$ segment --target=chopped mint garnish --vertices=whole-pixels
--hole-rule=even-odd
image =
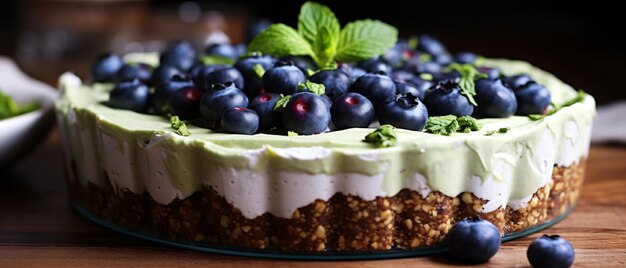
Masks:
[[[587,94],[582,90],[578,90],[577,95],[573,98],[560,105],[559,105],[555,103],[551,103],[551,108],[544,114],[529,114],[528,116],[531,120],[535,121],[540,120],[546,117],[555,113],[561,109],[583,101],[584,101],[585,98]]]
[[[381,54],[394,46],[397,40],[397,29],[380,21],[372,20],[361,20],[349,23],[342,29],[334,13],[327,7],[321,4],[313,2],[305,2],[301,8],[298,20],[298,31],[284,24],[273,24],[254,38],[248,47],[248,51],[259,51],[277,57],[296,55],[308,55],[320,66],[325,66],[332,61],[354,62],[371,58]]]
[[[422,61],[423,63],[432,61],[432,55],[429,54],[424,52],[419,55],[419,59],[421,63]]]
[[[487,78],[487,75],[479,72],[472,64],[461,64],[453,63],[448,67],[448,71],[457,71],[461,76],[459,83],[459,86],[461,90],[461,94],[465,95],[473,106],[478,106],[474,98],[476,94],[475,87],[475,80],[483,78]]]
[[[253,70],[258,77],[263,77],[265,71],[264,67],[260,64],[257,64],[253,65]]]
[[[206,55],[201,58],[202,62],[206,65],[210,65],[225,64],[231,65],[235,63],[236,62],[232,59],[220,56],[210,55]]]
[[[408,39],[407,44],[408,48],[410,48],[412,50],[417,50],[418,41],[418,37],[416,36],[412,36]]]
[[[307,68],[306,70],[309,77],[315,74],[316,72],[314,70],[310,69]]]
[[[486,136],[491,136],[497,133],[502,134],[503,134],[507,133],[510,129],[510,127],[503,127],[496,130],[490,130],[486,132],[485,133]]]
[[[298,136],[299,134],[295,132],[291,131],[288,131],[287,134],[287,136]]]
[[[313,93],[319,96],[323,95],[325,92],[325,86],[322,84],[315,83],[308,80],[304,82],[306,83],[300,83],[298,86],[298,91],[308,91]]]
[[[366,135],[365,139],[363,141],[368,143],[372,143],[380,147],[388,147],[393,146],[397,144],[397,136],[395,132],[395,128],[391,125],[386,124],[381,126],[372,132]]]
[[[448,115],[444,116],[434,116],[429,118],[424,129],[424,132],[441,135],[448,136],[455,132],[468,133],[472,131],[476,131],[480,130],[481,126],[476,119],[470,116],[464,116],[458,117],[454,115]]]
[[[172,116],[170,117],[171,127],[176,130],[174,132],[179,135],[184,136],[188,136],[192,134],[189,131],[185,122],[180,120],[178,116]]]
[[[421,79],[430,81],[434,79],[433,75],[429,73],[421,73],[419,76]]]
[[[0,120],[30,112],[39,109],[40,105],[39,103],[33,102],[21,104],[18,104],[9,96],[0,91]]]
[[[280,97],[276,104],[275,103],[274,111],[279,111],[285,108],[287,105],[291,97],[291,95],[286,95],[280,94]]]

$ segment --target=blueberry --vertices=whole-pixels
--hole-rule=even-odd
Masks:
[[[438,82],[451,82],[458,83],[460,80],[461,74],[456,71],[450,71],[452,72],[444,73],[434,74],[434,80]]]
[[[451,55],[447,53],[442,53],[444,54],[434,55],[433,56],[433,61],[437,63],[442,66],[447,66],[452,63],[453,60]]]
[[[370,100],[374,105],[383,104],[387,102],[387,100],[395,96],[396,94],[396,87],[394,81],[383,73],[369,73],[360,77],[353,83],[351,87],[351,91],[356,92],[361,94]]]
[[[514,114],[517,108],[517,101],[514,92],[510,89],[504,86],[500,79],[481,79],[476,82],[476,94],[475,99],[478,104],[474,112],[480,116],[485,117],[490,117],[503,118],[508,117]]]
[[[146,85],[136,80],[132,81],[119,83],[110,93],[108,105],[115,108],[130,110],[141,113],[145,113],[148,109],[150,103],[149,100],[149,96],[150,94],[149,89]]]
[[[194,49],[190,43],[186,41],[179,41],[172,44],[161,53],[160,60],[160,65],[170,65],[175,67],[182,71],[186,71],[190,69],[194,64],[196,60],[196,53]]]
[[[429,54],[434,56],[437,55],[445,54],[447,53],[446,49],[442,43],[433,37],[428,35],[420,35],[418,39],[418,48],[417,46],[418,51],[425,52]]]
[[[291,96],[291,97],[287,105],[281,112],[281,117],[284,128],[289,131],[293,131],[299,134],[308,135],[320,133],[327,129],[330,121],[330,114],[327,105],[321,97],[315,94],[308,92],[300,92]]]
[[[539,114],[543,114],[546,112],[547,108],[551,101],[551,94],[544,86],[537,83],[532,81],[514,90],[518,105],[516,113],[518,115]]]
[[[470,52],[459,52],[461,53],[457,53],[454,57],[454,61],[460,64],[469,64],[473,63],[477,60],[478,56],[474,53]]]
[[[232,67],[227,67],[225,68],[220,68],[210,72],[205,75],[204,79],[205,85],[220,84],[224,84],[228,82],[233,82],[237,88],[242,89],[244,86],[244,79],[241,73],[236,69]]]
[[[237,59],[245,54],[246,54],[247,50],[247,45],[243,43],[240,43],[234,46],[234,47],[236,54],[236,58],[234,59]]]
[[[359,78],[367,73],[366,71],[358,67],[353,67],[350,71],[349,75],[351,84],[353,83]]]
[[[231,59],[235,59],[239,56],[235,48],[231,45],[229,44],[219,43],[217,44],[213,44],[209,46],[205,49],[205,53],[206,55],[217,56]]]
[[[248,107],[248,99],[242,91],[235,87],[234,83],[229,82],[225,84],[214,84],[211,91],[206,92],[201,98],[200,105],[200,110],[202,117],[212,123],[219,121],[225,110],[235,107]]]
[[[212,72],[216,70],[228,68],[230,67],[227,65],[205,65],[200,63],[194,66],[191,70],[192,79],[197,86],[201,89],[205,91],[211,90],[211,84],[207,83],[207,76]]]
[[[394,67],[399,67],[403,65],[405,58],[406,54],[410,49],[406,40],[400,40],[391,48],[386,51],[381,57],[384,61]]]
[[[200,112],[199,107],[200,99],[204,92],[196,87],[194,86],[189,86],[180,89],[176,91],[170,96],[169,103],[169,110],[173,115],[177,115],[184,120],[196,118],[200,117]]]
[[[309,71],[313,71],[318,69],[318,67],[314,61],[308,56],[288,56],[280,58],[280,62],[281,61],[291,62],[302,71],[305,76],[308,76]]]
[[[152,67],[146,64],[142,63],[135,64],[125,64],[118,70],[117,75],[117,82],[128,82],[137,79],[141,82],[148,85],[151,81],[152,75]]]
[[[500,78],[501,73],[499,69],[490,67],[489,67],[482,66],[477,68],[478,71],[484,74],[486,74],[488,79],[496,79]]]
[[[91,75],[94,82],[100,82],[98,83],[107,82],[114,82],[116,78],[117,73],[124,64],[121,58],[114,54],[106,54],[98,57],[95,63],[91,69]]]
[[[535,239],[529,246],[527,253],[527,257],[532,267],[537,268],[549,267],[550,268],[566,268],[571,266],[574,260],[575,254],[573,247],[569,242],[558,235],[545,235],[544,235]]]
[[[254,68],[255,65],[260,65],[264,70],[268,70],[273,67],[274,63],[274,59],[269,56],[262,56],[257,53],[253,53],[251,56],[241,59],[236,62],[234,66],[242,75],[244,79],[244,86],[243,91],[250,99],[255,97],[263,91],[262,80],[262,76],[258,75]]]
[[[257,132],[259,125],[259,117],[255,111],[247,108],[238,107],[234,107],[226,110],[223,114],[221,118],[221,127],[223,131],[230,133],[251,135]]]
[[[254,98],[250,103],[249,108],[253,110],[258,114],[260,121],[258,131],[261,132],[266,132],[273,127],[278,127],[280,123],[280,113],[274,110],[276,104],[280,97],[277,93],[262,93]]]
[[[337,63],[337,69],[342,71],[349,76],[352,72],[353,70],[353,66],[351,64],[340,62],[341,63]]]
[[[262,19],[254,21],[253,21],[248,27],[246,31],[246,42],[248,43],[252,41],[256,35],[257,35],[262,32],[269,27],[272,23],[270,20],[266,19]]]
[[[425,96],[425,92],[432,87],[433,87],[433,82],[429,80],[421,79],[423,78],[416,77],[407,83],[411,84],[418,90],[419,94],[417,95],[421,101],[423,101]]]
[[[304,83],[306,79],[304,73],[294,65],[290,62],[280,61],[274,65],[274,67],[266,71],[262,79],[262,84],[264,88],[267,92],[272,92],[280,94],[290,95],[296,91],[300,83]]]
[[[420,131],[424,128],[428,118],[428,112],[426,106],[419,101],[418,97],[410,94],[398,94],[390,101],[383,106],[376,110],[380,124],[389,124],[399,128],[411,130]]]
[[[421,73],[438,74],[442,72],[443,68],[439,63],[433,61],[429,61],[427,62],[421,63],[416,66],[415,67],[415,71],[419,73]]]
[[[193,82],[185,77],[176,76],[171,80],[166,82],[156,87],[153,94],[152,99],[152,106],[156,114],[165,115],[169,110],[169,101],[172,94],[178,90],[185,87],[193,86]]]
[[[389,74],[392,72],[392,68],[390,64],[389,64],[377,57],[375,58],[370,59],[357,63],[357,66],[361,68],[367,72],[372,73],[383,72]]]
[[[449,231],[447,237],[447,241],[449,249],[452,255],[459,260],[471,263],[482,263],[487,261],[496,254],[501,244],[501,237],[498,228],[490,222],[479,218],[472,218],[463,220],[456,223]]]
[[[424,95],[424,91],[420,91],[412,82],[403,82],[395,81],[396,89],[396,94],[405,94],[409,93],[414,96],[418,97],[420,100],[423,99]]]
[[[429,114],[432,116],[440,116],[452,114],[458,116],[472,115],[474,108],[467,98],[466,96],[460,94],[460,89],[458,83],[448,81],[440,82],[433,88],[432,88],[425,92],[424,103],[428,109]]]
[[[533,81],[531,77],[526,74],[521,74],[517,75],[509,76],[503,78],[503,81],[505,85],[514,90],[518,89],[519,88],[532,81]]]
[[[393,80],[397,82],[406,82],[410,81],[416,77],[415,73],[412,72],[407,70],[401,69],[397,70],[395,70],[391,75],[392,80]]]
[[[351,92],[352,93],[347,93],[335,99],[331,107],[330,111],[333,124],[337,129],[358,128],[367,128],[372,121],[375,113],[373,105],[369,100],[362,95],[357,93]]]
[[[157,87],[167,82],[173,78],[175,76],[184,76],[185,74],[177,68],[175,66],[169,65],[161,65],[155,69],[152,75],[152,81],[154,86]]]
[[[333,100],[342,95],[348,91],[350,86],[350,78],[344,71],[337,69],[333,70],[322,70],[311,76],[309,80],[316,83],[325,85],[325,95],[329,96]]]

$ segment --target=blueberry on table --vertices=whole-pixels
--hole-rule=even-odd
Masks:
[[[418,51],[425,52],[429,54],[434,56],[443,54],[447,54],[447,51],[443,44],[439,41],[433,37],[429,35],[420,35],[418,39],[418,45],[417,47]]]
[[[101,83],[106,82],[114,82],[116,79],[117,73],[124,63],[120,57],[114,54],[105,54],[98,57],[91,69],[91,75],[94,83],[95,82]]]
[[[200,112],[199,107],[200,99],[204,92],[196,87],[194,86],[187,86],[176,91],[172,94],[169,100],[169,111],[174,115],[178,115],[180,119],[186,120],[200,117]]]
[[[348,74],[350,78],[350,82],[351,84],[353,83],[359,78],[367,73],[366,71],[358,67],[354,66],[353,66]]]
[[[309,71],[313,71],[318,69],[318,68],[317,64],[313,61],[311,57],[307,56],[288,56],[278,59],[281,61],[290,62],[292,63],[303,72],[304,75],[308,77],[308,75]],[[325,66],[320,66],[323,67]]]
[[[235,83],[229,82],[225,84],[214,84],[211,91],[206,92],[201,98],[200,103],[200,110],[202,117],[212,123],[219,122],[221,119],[222,115],[227,109],[235,107],[248,107],[248,98],[243,92],[234,86]]]
[[[340,96],[344,94],[349,90],[350,84],[350,79],[348,75],[343,71],[339,69],[332,70],[323,70],[318,72],[310,77],[309,80],[314,83],[323,84],[325,88],[325,94],[333,100]]]
[[[262,78],[264,71],[271,69],[273,66],[275,61],[272,57],[268,56],[262,56],[258,53],[254,53],[248,57],[244,58],[237,61],[234,66],[242,75],[244,80],[244,86],[242,89],[245,94],[251,99],[255,97],[264,91],[262,84]]]
[[[352,85],[350,89],[353,92],[359,93],[369,99],[375,106],[381,104],[385,104],[388,100],[396,95],[396,86],[392,79],[383,73],[367,73],[356,80]]]
[[[457,53],[454,57],[454,61],[457,63],[462,64],[470,64],[475,62],[478,58],[478,57],[475,53],[469,52],[459,52],[461,53]]]
[[[170,65],[175,67],[182,71],[187,71],[195,64],[196,60],[196,54],[195,50],[189,42],[185,41],[178,41],[171,44],[161,53],[160,58],[160,65]]]
[[[304,83],[306,79],[303,72],[291,62],[279,61],[274,66],[274,67],[266,71],[262,79],[262,84],[266,92],[270,92],[288,95],[293,94],[297,89],[299,84]]]
[[[519,88],[532,81],[533,81],[531,77],[529,75],[525,74],[518,74],[520,75],[516,75],[503,77],[503,81],[506,86],[514,90],[518,89]]]
[[[232,59],[236,59],[238,56],[237,50],[231,45],[229,44],[219,43],[217,44],[213,44],[209,46],[205,49],[205,53],[206,55],[217,56]]]
[[[259,117],[255,111],[247,108],[238,107],[234,107],[226,110],[223,114],[221,118],[221,129],[226,132],[230,133],[239,134],[245,134],[250,135],[256,133],[258,129],[259,125]]]
[[[535,239],[529,246],[527,253],[527,257],[533,268],[566,268],[571,266],[574,260],[575,254],[573,247],[569,242],[558,235],[545,235],[544,235]]]
[[[157,87],[169,81],[175,76],[185,76],[186,74],[178,69],[178,68],[172,65],[161,65],[155,69],[152,75],[152,78],[153,86]]]
[[[514,92],[505,86],[500,79],[481,79],[476,82],[475,89],[477,93],[475,97],[477,105],[474,112],[481,117],[488,117],[503,118],[508,117],[514,114],[517,108],[517,101]]]
[[[243,76],[236,68],[230,67],[223,68],[219,68],[215,70],[206,74],[204,78],[205,85],[219,84],[223,84],[229,82],[233,82],[238,89],[243,89],[245,85]]]
[[[501,244],[501,237],[498,228],[490,222],[479,218],[473,218],[469,219],[465,219],[456,223],[450,230],[447,235],[447,241],[449,249],[452,255],[461,261],[471,263],[482,263],[487,261],[496,254]]]
[[[551,102],[551,94],[544,86],[532,81],[514,90],[518,105],[517,107],[516,114],[518,115],[541,114],[545,114],[547,108]]]
[[[373,120],[375,112],[373,104],[366,98],[362,95],[357,93],[352,92],[350,93],[346,93],[335,99],[330,110],[332,122],[337,129],[358,128],[367,128]]]
[[[414,85],[412,81],[403,82],[395,81],[396,89],[396,93],[399,94],[407,94],[407,93],[417,97],[421,100],[423,99],[425,90],[421,89],[419,89]],[[420,78],[416,78],[414,79],[418,79]]]
[[[259,123],[258,132],[266,132],[273,127],[278,127],[280,123],[280,113],[274,110],[277,102],[280,98],[279,94],[273,93],[262,93],[254,98],[250,103],[249,108],[255,111],[258,116],[260,121]]]
[[[208,83],[206,77],[212,72],[216,70],[227,68],[230,66],[226,65],[219,64],[215,65],[205,65],[201,63],[197,63],[191,70],[191,75],[194,82],[199,88],[205,91],[211,90],[212,84]]]
[[[477,67],[477,70],[481,73],[486,74],[488,79],[496,79],[500,78],[501,73],[499,69],[490,67],[480,66],[482,67]]]
[[[381,125],[389,124],[395,127],[411,130],[420,131],[424,128],[428,118],[428,112],[423,103],[421,103],[418,97],[409,93],[407,94],[399,94],[392,100],[377,109],[378,118]]]
[[[117,82],[127,82],[132,81],[136,79],[143,83],[147,85],[151,85],[152,73],[153,70],[151,66],[143,63],[139,63],[135,64],[125,64],[118,70],[117,75]]]
[[[285,108],[281,110],[281,117],[283,125],[286,130],[295,132],[304,135],[308,135],[321,133],[326,130],[330,122],[330,114],[327,105],[324,101],[321,96],[308,92],[300,92],[291,96],[291,97]]]
[[[150,94],[148,86],[136,80],[132,81],[119,83],[110,93],[109,98],[108,105],[115,108],[130,110],[141,113],[144,113],[148,110],[150,102],[149,101]]]
[[[155,88],[152,97],[152,107],[156,113],[162,115],[166,115],[169,110],[169,103],[170,97],[173,93],[182,88],[186,87],[193,86],[193,82],[185,77],[178,76],[174,76],[171,80],[166,82]]]
[[[357,66],[361,68],[367,72],[370,73],[385,72],[383,73],[390,74],[392,71],[392,66],[378,57],[376,57],[357,63]]]
[[[461,116],[472,115],[474,108],[467,98],[467,97],[461,94],[459,84],[455,82],[446,81],[444,82],[440,82],[433,88],[425,92],[424,103],[428,109],[429,115],[432,116],[443,116],[451,114],[452,115]]]

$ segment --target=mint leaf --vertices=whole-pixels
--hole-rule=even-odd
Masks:
[[[279,111],[285,108],[287,105],[291,97],[291,95],[288,95],[286,96],[282,94],[280,94],[280,98],[279,99],[275,105],[273,110],[275,111]]]
[[[213,65],[224,64],[231,65],[235,63],[235,61],[233,59],[225,57],[213,55],[206,55],[201,58],[202,62],[206,65]]]
[[[460,128],[459,124],[456,119],[458,118],[454,115],[448,115],[444,116],[435,116],[429,117],[423,132],[448,136],[455,132]]]
[[[430,81],[434,79],[433,75],[429,73],[421,73],[419,76],[420,79]]]
[[[325,86],[322,84],[315,83],[308,80],[304,82],[306,83],[302,83],[298,85],[298,91],[306,91],[311,92],[319,96],[323,95],[325,92]]]
[[[314,54],[310,44],[294,29],[284,24],[279,23],[277,24],[273,24],[264,31],[257,35],[248,46],[248,51],[259,51],[265,54],[268,54],[275,57],[280,57],[292,55],[306,55],[313,56]]]
[[[187,136],[191,135],[191,134],[188,129],[185,122],[180,120],[178,116],[171,116],[170,119],[171,127],[176,130],[174,132],[179,135],[183,136]]]
[[[327,34],[336,40],[339,38],[340,26],[339,22],[334,13],[327,6],[314,2],[307,2],[302,5],[298,19],[298,33],[310,44],[314,44],[316,43],[322,28],[326,28]]]
[[[289,131],[287,132],[287,136],[298,136],[299,134],[297,132]]]
[[[265,71],[264,67],[260,64],[257,64],[253,65],[253,70],[258,77],[263,77]]]
[[[333,57],[335,56],[338,39],[338,34],[332,34],[329,29],[324,25],[318,32],[316,37],[313,43],[314,59],[318,66],[324,66],[332,62]]]
[[[461,90],[461,94],[466,96],[472,105],[477,106],[477,104],[473,96],[477,95],[476,94],[475,87],[475,80],[483,78],[487,78],[487,75],[479,72],[472,64],[461,64],[453,63],[448,67],[448,71],[457,71],[461,76],[459,83],[459,86]]]
[[[573,98],[560,105],[553,103],[551,103],[552,108],[548,110],[545,114],[529,114],[528,116],[531,120],[535,121],[540,120],[546,117],[555,113],[561,109],[565,107],[567,107],[580,102],[583,102],[587,94],[582,90],[578,90],[577,95]]]
[[[504,134],[508,132],[510,129],[510,127],[503,127],[498,129],[498,133]]]
[[[419,61],[423,63],[424,63],[432,61],[432,55],[431,55],[427,53],[423,52],[424,53],[420,53],[419,57]]]
[[[381,126],[372,132],[367,134],[363,142],[372,143],[380,147],[388,147],[393,146],[397,144],[397,136],[395,132],[395,128],[391,125],[386,124]]]
[[[0,90],[0,119],[4,119],[33,111],[39,109],[40,105],[39,103],[33,102],[21,104],[17,104],[11,97],[5,94]]]
[[[474,118],[470,116],[461,116],[456,119],[459,124],[460,128],[460,132],[467,133],[471,132],[472,131],[476,131],[480,130],[481,126],[480,125],[475,118]]]
[[[397,29],[385,23],[375,20],[367,20],[356,21],[349,23],[341,30],[340,37],[336,51],[335,60],[345,62],[353,62],[368,59],[384,53],[388,49],[393,47],[397,40]]]
[[[418,41],[418,37],[416,36],[412,36],[408,39],[407,44],[408,48],[410,48],[412,50],[417,50]]]

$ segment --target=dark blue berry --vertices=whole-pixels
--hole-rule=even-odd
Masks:
[[[519,88],[532,81],[533,81],[531,77],[526,74],[518,74],[520,75],[507,76],[503,78],[503,81],[506,86],[514,90],[518,89]]]
[[[475,109],[475,113],[479,116],[484,117],[490,117],[503,118],[508,117],[514,114],[517,108],[517,101],[514,92],[510,89],[504,86],[500,79],[493,80],[491,79],[481,79],[476,82],[476,94],[475,99],[478,105]]]
[[[172,94],[181,88],[193,86],[193,82],[190,80],[180,76],[176,76],[171,80],[166,82],[156,87],[153,94],[152,99],[152,106],[156,114],[165,115],[169,110],[169,100]]]
[[[461,53],[457,53],[454,57],[454,61],[461,64],[469,64],[473,63],[477,60],[478,56],[474,53],[470,52],[459,52]]]
[[[420,100],[423,99],[424,95],[424,91],[420,91],[411,81],[407,82],[403,82],[395,81],[396,89],[396,94],[405,94],[409,93],[414,96],[418,97]]]
[[[517,115],[540,114],[544,114],[551,101],[551,94],[544,86],[532,81],[514,90],[518,105],[516,113]]]
[[[241,89],[245,86],[244,79],[241,73],[236,69],[232,67],[228,67],[224,68],[220,68],[206,74],[205,78],[205,85],[220,84],[224,84],[228,82],[233,82],[237,88]]]
[[[236,45],[235,44],[234,48],[237,55],[236,59],[246,54],[247,50],[247,45],[243,43],[240,43]]]
[[[421,101],[423,101],[425,96],[425,92],[429,89],[433,87],[433,82],[429,80],[421,79],[423,78],[416,77],[407,83],[411,84],[418,90],[419,94],[418,96]]]
[[[289,131],[293,131],[299,134],[308,135],[321,133],[327,129],[330,122],[330,114],[327,105],[321,97],[315,94],[308,92],[300,92],[291,96],[291,97],[287,105],[281,112],[281,117],[284,128]]]
[[[205,49],[205,53],[206,55],[217,56],[231,59],[235,59],[239,56],[236,50],[232,45],[228,44],[223,44],[219,43],[217,44],[213,44],[209,46]]]
[[[400,70],[395,70],[391,75],[392,80],[396,81],[397,82],[406,82],[410,81],[415,78],[416,78],[416,74],[410,71],[402,69],[398,69]]]
[[[280,123],[280,113],[274,110],[276,104],[280,97],[277,93],[262,93],[254,98],[250,103],[249,108],[255,111],[258,115],[260,120],[258,132],[266,132],[273,127],[278,127]]]
[[[372,121],[375,113],[373,105],[369,100],[362,95],[357,93],[351,92],[352,93],[347,93],[335,99],[330,110],[332,121],[336,129],[359,128],[367,128]]]
[[[294,65],[290,62],[280,61],[275,64],[274,67],[266,71],[262,79],[262,83],[264,88],[267,92],[271,92],[288,95],[293,94],[297,90],[299,83],[304,83],[306,79],[304,73]]]
[[[496,79],[500,78],[500,74],[501,74],[500,70],[497,68],[495,68],[482,66],[477,68],[478,71],[484,74],[486,74],[488,79]]]
[[[533,268],[565,268],[570,267],[573,263],[575,255],[574,249],[569,242],[558,235],[545,235],[546,234],[534,240],[529,246],[527,253],[527,257]]]
[[[212,72],[216,70],[228,68],[230,67],[227,65],[205,65],[200,63],[194,66],[191,71],[192,78],[195,84],[201,89],[205,91],[211,90],[212,84],[207,83],[207,76]]]
[[[447,53],[446,49],[442,43],[433,37],[428,35],[421,35],[418,39],[418,48],[417,46],[418,51],[425,52],[429,54],[434,56],[437,55],[445,54]]]
[[[182,71],[188,71],[194,64],[196,60],[196,53],[194,49],[190,43],[186,41],[177,41],[179,42],[172,43],[166,50],[161,53],[160,60],[160,65],[170,65],[175,67]]]
[[[107,82],[114,82],[116,79],[117,73],[124,64],[121,58],[114,54],[106,54],[98,57],[95,63],[91,69],[91,75],[94,82],[100,82],[98,83]]]
[[[333,100],[340,96],[344,94],[349,90],[350,84],[350,78],[344,71],[337,69],[333,70],[323,70],[318,72],[310,77],[309,81],[324,85],[325,89],[325,95],[329,96]]]
[[[248,43],[252,41],[256,35],[257,35],[262,32],[269,27],[272,23],[270,20],[266,19],[259,19],[261,20],[252,21],[254,22],[250,23],[246,31],[246,42]]]
[[[366,71],[358,67],[352,67],[349,74],[350,79],[350,83],[353,83],[359,78],[367,73]]]
[[[243,91],[250,99],[253,98],[264,91],[262,84],[262,76],[259,76],[257,72],[255,71],[254,66],[258,64],[264,69],[262,70],[268,70],[272,68],[274,64],[274,58],[267,56],[262,56],[257,53],[253,53],[251,56],[241,59],[236,62],[234,66],[243,76],[244,80],[244,86]]]
[[[419,98],[409,93],[410,94],[398,94],[390,101],[376,110],[380,124],[390,124],[396,127],[411,130],[420,131],[424,128],[428,118],[428,112],[426,106],[420,102]]]
[[[444,73],[434,74],[434,80],[438,82],[452,82],[457,83],[460,81],[461,75],[456,71],[450,71],[452,72]]]
[[[148,109],[150,104],[149,99],[150,94],[148,86],[136,80],[132,81],[119,83],[110,93],[108,105],[115,108],[130,110],[141,113],[145,113]]]
[[[153,71],[151,66],[143,63],[139,63],[135,64],[126,64],[119,69],[117,73],[117,82],[127,82],[132,81],[136,79],[143,83],[148,85],[151,84],[152,75],[152,71]]]
[[[152,75],[152,78],[153,86],[157,87],[169,81],[175,76],[184,76],[185,74],[177,68],[171,65],[161,65],[155,69]]]
[[[201,97],[200,106],[200,110],[202,117],[210,122],[215,122],[220,120],[225,110],[235,107],[248,107],[248,97],[231,82],[224,84],[214,84],[211,90],[207,92]]]
[[[381,57],[385,62],[389,64],[393,67],[401,67],[404,63],[407,53],[410,49],[406,40],[400,40],[391,48],[386,51]]]
[[[310,71],[314,71],[318,69],[318,67],[314,61],[308,56],[288,56],[280,58],[280,61],[291,62],[298,68],[302,71],[304,75],[308,77],[308,75]]]
[[[383,73],[369,73],[360,77],[353,83],[351,87],[351,91],[356,92],[364,96],[374,103],[374,105],[383,104],[396,95],[396,88],[395,84],[392,79],[387,76]]]
[[[221,129],[226,132],[230,133],[251,135],[257,132],[259,125],[259,117],[255,111],[247,108],[238,107],[234,107],[226,110],[223,114],[221,118]]]
[[[169,100],[169,111],[174,115],[178,115],[181,119],[186,120],[200,117],[200,112],[199,107],[200,99],[204,92],[193,85],[188,87],[182,88],[174,92],[171,96]]]
[[[452,63],[453,60],[451,55],[447,53],[442,53],[444,54],[434,55],[433,54],[433,59],[432,61],[442,66],[447,66]]]
[[[377,57],[375,58],[370,59],[357,63],[357,66],[369,73],[373,73],[382,72],[389,74],[393,71],[391,65],[381,59]]]
[[[474,108],[467,98],[466,96],[460,94],[460,89],[458,83],[447,81],[445,82],[440,82],[433,88],[432,88],[425,92],[424,103],[428,109],[430,116],[440,116],[452,114],[458,116],[472,115]]]
[[[421,63],[416,66],[415,69],[416,72],[421,73],[438,74],[442,72],[443,68],[439,63],[433,61],[429,61],[427,62]]]
[[[471,263],[482,263],[487,261],[496,254],[501,244],[501,237],[498,228],[490,222],[479,218],[467,219],[458,222],[449,230],[447,237],[447,241],[450,252],[456,258],[461,261]]]

